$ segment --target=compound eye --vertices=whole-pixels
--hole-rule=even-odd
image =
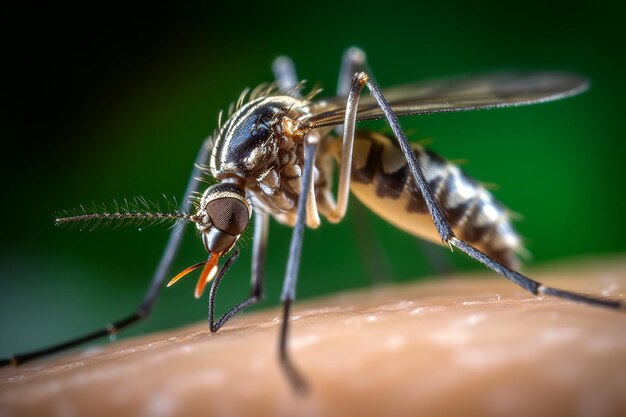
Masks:
[[[213,225],[220,230],[234,236],[238,236],[245,230],[248,225],[250,217],[249,208],[240,198],[232,197],[222,197],[211,200],[207,203],[205,209]]]

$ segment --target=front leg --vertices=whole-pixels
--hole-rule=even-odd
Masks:
[[[279,342],[279,357],[283,368],[294,388],[302,392],[306,390],[306,382],[294,366],[289,357],[287,347],[289,321],[291,304],[295,301],[296,289],[301,253],[303,236],[307,215],[307,205],[309,205],[311,195],[315,195],[311,191],[313,187],[313,172],[315,157],[320,141],[320,135],[313,130],[305,137],[304,168],[302,178],[302,189],[298,201],[296,221],[291,239],[286,273],[283,285],[281,300],[283,304],[283,319]]]
[[[217,290],[225,272],[239,256],[238,250],[232,255],[224,265],[212,283],[209,294],[209,303],[208,318],[210,330],[213,333],[217,332],[230,318],[240,311],[262,300],[264,291],[263,285],[264,271],[264,264],[268,239],[269,221],[269,214],[255,211],[254,234],[252,264],[251,293],[247,299],[231,308],[221,317],[215,322],[215,301]]]

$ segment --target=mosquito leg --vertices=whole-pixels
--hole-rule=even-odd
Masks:
[[[412,150],[408,141],[401,128],[398,120],[391,107],[376,84],[365,73],[361,72],[354,75],[347,104],[345,121],[346,135],[353,135],[359,96],[362,89],[366,84],[383,111],[398,141],[400,147],[405,157],[414,180],[425,201],[436,228],[443,242],[459,249],[505,278],[536,295],[541,294],[549,295],[587,304],[596,305],[616,309],[626,309],[626,301],[592,296],[549,287],[505,266],[491,258],[471,245],[457,238],[454,234],[451,227],[435,199],[433,194],[428,185],[419,163]]]
[[[351,47],[344,52],[342,59],[339,75],[337,89],[337,96],[343,97],[348,96],[352,82],[352,78],[355,73],[364,71],[371,75],[371,72],[368,67],[366,55],[364,51],[357,47]]]
[[[298,84],[298,79],[294,63],[288,56],[279,56],[272,62],[272,70],[278,85],[279,90],[284,92],[293,90]],[[301,97],[299,90],[293,94],[297,97]]]
[[[343,138],[339,171],[337,197],[336,204],[331,213],[327,216],[330,221],[336,223],[342,220],[345,216],[347,209],[350,186],[355,129],[357,109],[360,92],[363,86],[355,85],[353,81],[348,93],[344,123],[343,128]],[[365,74],[361,72],[356,74]]]
[[[212,333],[216,332],[222,327],[225,322],[240,310],[257,301],[256,297],[251,297],[233,307],[216,322],[214,321],[215,303],[215,299],[217,290],[225,273],[239,257],[239,250],[235,248],[234,252],[219,271],[212,284],[209,294],[209,326]]]
[[[252,274],[251,278],[252,294],[258,294],[259,298],[263,298],[263,288],[265,260],[269,230],[269,214],[264,212],[255,212],[255,225],[253,240]]]
[[[391,262],[385,252],[379,240],[375,239],[371,221],[368,218],[365,208],[360,204],[354,207],[353,215],[356,233],[357,233],[357,245],[370,279],[374,284],[381,284],[389,281],[393,279],[393,271],[391,267]],[[337,86],[337,96],[343,97],[347,97],[349,93],[353,75],[358,72],[365,71],[371,74],[365,52],[361,49],[357,47],[351,47],[343,53]],[[339,137],[343,137],[343,125],[335,126],[335,132]]]
[[[456,247],[484,265],[523,288],[536,295],[541,294],[549,295],[587,304],[596,305],[616,309],[622,309],[626,310],[626,304],[625,300],[615,299],[593,296],[545,286],[539,282],[528,277],[501,264],[467,243],[453,236],[448,243]]]
[[[11,364],[18,365],[36,359],[51,355],[58,352],[72,348],[101,337],[114,334],[130,325],[148,317],[159,294],[163,282],[168,275],[170,267],[182,241],[185,230],[183,221],[179,220],[171,232],[162,257],[154,273],[149,287],[136,311],[132,314],[120,320],[109,324],[98,330],[83,336],[46,348],[22,354],[17,354],[8,359],[0,359],[0,366]],[[199,183],[195,178],[201,176],[202,172],[198,166],[205,164],[208,156],[208,140],[205,140],[198,154],[192,173],[186,188],[183,203],[183,210],[190,211],[191,205],[190,198],[197,189]]]
[[[30,361],[36,359],[51,355],[58,352],[78,346],[85,343],[107,335],[112,335],[138,321],[146,317],[137,313],[133,313],[125,318],[107,325],[101,329],[78,338],[46,348],[22,354],[17,354],[8,359],[4,359],[0,360],[0,366],[11,365],[17,366]]]
[[[215,300],[218,287],[225,273],[239,255],[238,251],[233,254],[224,265],[214,280],[211,287],[209,295],[209,326],[212,333],[216,332],[234,315],[241,310],[263,299],[263,292],[264,263],[267,243],[269,220],[269,215],[266,213],[255,212],[254,235],[252,266],[251,294],[247,299],[233,307],[215,322]]]
[[[348,97],[354,74],[358,72],[367,72],[369,79],[374,78],[368,64],[365,52],[357,47],[351,47],[344,52],[339,77],[337,89],[337,96]],[[376,282],[380,282],[382,277],[389,277],[393,276],[390,267],[391,263],[384,253],[383,249],[377,240],[365,240],[362,242],[369,242],[368,247],[373,244],[377,246],[361,252],[369,254],[363,258],[369,260],[365,264],[370,271],[370,275],[374,277]],[[447,275],[454,269],[444,254],[433,247],[431,243],[420,239],[415,239],[418,245],[419,249],[425,256],[430,267],[438,275]],[[359,232],[367,235],[371,235],[371,231],[363,229],[371,229],[371,225],[366,221],[365,217],[362,213],[357,219]],[[343,126],[340,125],[335,128],[335,132],[340,136],[343,135]],[[362,206],[356,209],[362,211]]]
[[[169,276],[170,268],[179,249],[186,229],[183,221],[179,220],[172,230],[162,257],[154,273],[148,290],[143,299],[137,312],[146,316],[150,313],[159,294],[163,286],[163,282]],[[202,168],[206,163],[208,159],[210,150],[210,138],[204,141],[194,162],[194,166],[185,191],[183,203],[183,210],[190,213],[193,207],[192,200],[193,195],[198,191],[200,183],[196,178],[201,177],[203,172]]]
[[[316,131],[308,133],[306,138],[304,170],[302,180],[302,191],[299,196],[298,202],[296,222],[293,231],[289,252],[287,267],[281,298],[283,305],[283,319],[279,344],[279,358],[284,369],[293,386],[300,391],[306,390],[306,383],[292,363],[289,357],[287,349],[287,344],[290,310],[291,305],[295,299],[303,236],[306,219],[306,214],[307,200],[310,194],[307,190],[311,190],[315,155],[319,144],[320,138]]]

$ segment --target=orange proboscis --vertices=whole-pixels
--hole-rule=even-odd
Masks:
[[[206,284],[210,282],[215,277],[217,269],[217,265],[221,254],[211,253],[209,259],[206,261],[199,262],[193,265],[188,267],[179,273],[167,283],[167,287],[169,287],[186,275],[195,270],[203,266],[204,268],[197,283],[195,293],[195,297],[198,298],[201,296]]]
[[[173,278],[168,282],[167,287],[171,286],[183,277],[189,273],[193,271],[206,264],[207,262],[208,261],[203,261],[188,267],[179,273]]]
[[[209,283],[215,277],[217,270],[217,265],[221,254],[212,253],[205,265],[196,286],[195,295],[196,298],[201,298],[202,294],[207,283]]]

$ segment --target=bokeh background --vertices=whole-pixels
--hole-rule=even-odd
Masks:
[[[482,181],[499,184],[495,195],[524,218],[517,224],[536,265],[556,260],[623,252],[626,200],[624,193],[624,46],[626,31],[617,4],[597,2],[583,4],[540,2],[440,2],[435,4],[362,1],[354,4],[319,0],[315,2],[201,5],[181,7],[153,5],[142,10],[125,7],[96,10],[54,6],[4,6],[2,16],[4,106],[2,130],[3,209],[0,259],[0,357],[79,335],[132,312],[144,292],[168,235],[167,227],[72,232],[53,227],[53,212],[83,204],[139,195],[156,200],[163,194],[180,198],[200,143],[215,128],[217,114],[246,87],[271,80],[270,63],[278,54],[288,54],[296,61],[301,78],[321,83],[329,95],[334,91],[341,52],[353,44],[365,49],[379,84],[389,86],[442,75],[503,69],[569,70],[589,77],[593,88],[584,95],[553,103],[522,108],[407,118],[401,121],[414,140],[433,138],[432,149],[451,159],[467,159],[464,169]],[[370,215],[354,216],[357,205],[353,199],[349,217],[340,225],[327,225],[306,233],[298,294],[303,298],[372,284],[354,231],[365,221],[391,267],[394,280],[419,279],[433,274],[414,239]],[[206,319],[206,300],[193,299],[194,276],[163,292],[152,318],[125,334],[137,334]],[[273,223],[267,267],[267,299],[261,307],[278,302],[291,230]],[[250,245],[221,287],[218,301],[220,313],[248,294]],[[194,232],[188,234],[172,273],[206,257]],[[479,269],[461,255],[439,250],[459,270]]]

